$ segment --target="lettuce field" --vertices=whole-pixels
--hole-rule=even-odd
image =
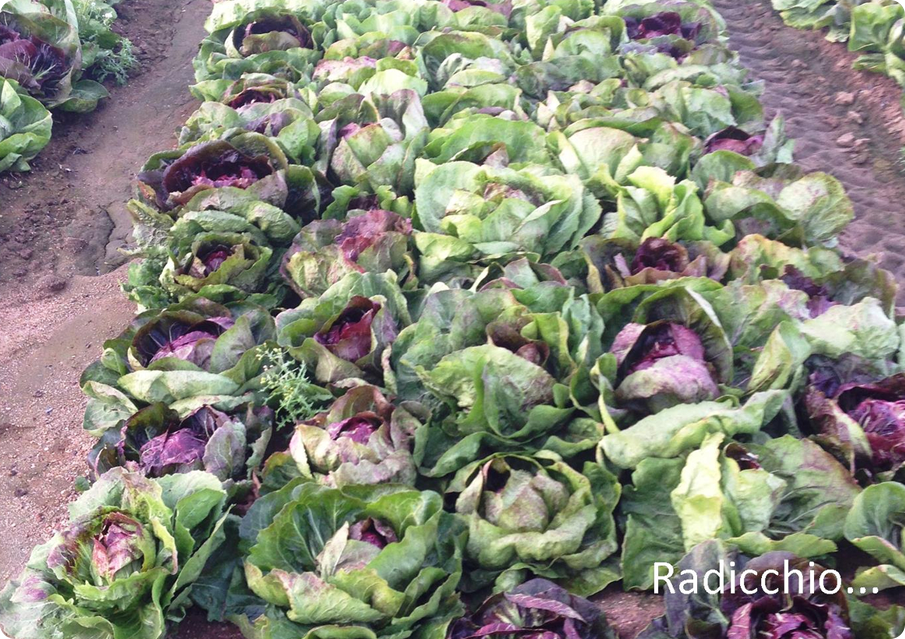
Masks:
[[[0,333],[0,635],[16,639],[410,639],[893,639],[905,633],[905,317],[899,284],[905,277],[905,38],[905,7],[892,0],[227,0],[215,2],[0,0]]]

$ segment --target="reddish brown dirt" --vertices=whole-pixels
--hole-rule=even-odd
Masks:
[[[856,55],[849,53],[844,45],[826,41],[821,31],[797,31],[785,26],[766,0],[713,0],[713,4],[726,20],[732,48],[739,51],[742,64],[750,69],[754,78],[764,81],[766,89],[761,99],[770,117],[779,112],[786,118],[788,136],[796,139],[796,161],[809,171],[824,171],[832,174],[844,184],[855,207],[856,219],[840,239],[845,247],[862,255],[879,253],[884,266],[895,273],[900,281],[905,281],[905,166],[901,152],[905,139],[905,121],[900,104],[903,89],[889,77],[851,69]],[[905,304],[905,291],[900,291],[899,302]]]
[[[202,25],[212,6],[205,0],[183,0],[173,3],[156,0],[126,0],[116,7],[121,16],[114,26],[132,39],[141,64],[140,72],[124,87],[112,87],[110,98],[102,102],[97,112],[83,115],[59,114],[55,120],[52,142],[34,162],[31,173],[3,175],[0,182],[0,283],[48,283],[52,274],[65,280],[75,274],[90,275],[107,272],[125,262],[118,250],[126,242],[132,229],[124,206],[131,193],[133,176],[151,154],[174,146],[174,132],[197,106],[187,90],[193,79],[191,61],[204,34]]]

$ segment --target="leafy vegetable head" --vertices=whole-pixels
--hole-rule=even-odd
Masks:
[[[164,634],[166,619],[181,616],[191,589],[208,557],[223,542],[226,495],[219,479],[204,472],[194,472],[154,480],[116,468],[100,477],[96,484],[70,507],[71,523],[47,543],[36,548],[20,579],[12,581],[0,595],[0,626],[11,635],[28,639],[45,639],[60,633],[75,637],[89,627],[97,637],[112,638],[127,632],[143,639],[153,639]]]
[[[320,174],[303,165],[291,164],[281,145],[282,139],[239,128],[231,128],[218,133],[220,138],[152,156],[139,174],[139,188],[143,199],[174,217],[186,209],[199,210],[199,202],[214,200],[238,200],[252,196],[258,201],[275,206],[298,218],[311,220],[318,213],[322,198],[328,197],[331,188]],[[298,121],[300,128],[294,130],[292,152],[293,156],[304,156],[313,148],[314,136],[310,121],[304,118]]]
[[[835,398],[840,408],[862,427],[871,446],[873,463],[879,468],[898,468],[905,460],[905,375],[899,374],[869,385],[848,384],[839,389]]]
[[[398,407],[389,402],[377,388],[365,385],[350,389],[326,411],[305,422],[297,424],[287,453],[277,453],[268,460],[265,470],[265,484],[271,486],[287,474],[313,478],[329,486],[366,485],[389,483],[413,485],[416,477],[415,465],[411,453],[413,434],[421,424],[409,409],[418,413],[418,406]]]
[[[192,363],[201,368],[206,368],[217,339],[235,324],[233,318],[228,316],[202,318],[190,312],[163,312],[138,330],[133,341],[133,351],[139,364],[146,367],[159,360],[171,357]]]
[[[683,23],[681,15],[677,12],[665,11],[639,19],[631,16],[625,17],[627,35],[632,39],[647,39],[659,36],[672,35],[679,35],[686,39],[694,39],[702,26],[697,22],[691,22]]]
[[[753,559],[727,552],[719,541],[709,541],[696,546],[679,562],[673,582],[665,592],[665,616],[654,620],[638,639],[705,639],[712,638],[743,639],[765,638],[774,639],[853,639],[847,600],[841,589],[834,595],[824,594],[818,586],[825,568],[787,552],[770,552]],[[711,580],[714,573],[726,581],[721,593],[688,593],[679,587],[680,580],[693,575],[699,585]]]
[[[265,16],[258,20],[251,22],[233,31],[232,44],[235,49],[245,56],[277,50],[283,50],[295,48],[301,48],[312,49],[314,44],[308,29],[293,15],[284,15]]]
[[[855,578],[853,587],[883,589],[905,585],[905,545],[903,541],[903,529],[905,525],[905,485],[895,482],[885,482],[867,487],[856,499],[845,520],[844,531],[845,537],[857,547],[872,556],[880,565],[864,568]]]
[[[561,175],[548,169],[518,170],[455,160],[437,165],[420,159],[415,194],[420,224],[425,233],[415,238],[423,257],[422,268],[443,272],[464,262],[486,266],[488,260],[532,254],[548,259],[562,251],[574,248],[578,242],[600,219],[600,206],[575,175]]]
[[[485,0],[443,0],[443,3],[455,12],[461,11],[470,7],[485,7],[508,18],[512,12],[513,8],[513,3],[509,0],[504,0],[501,2],[496,2]]]
[[[447,639],[476,639],[480,637],[497,637],[501,639],[602,639],[613,635],[601,610],[592,602],[572,594],[549,580],[537,578],[528,581],[507,592],[493,595],[471,614],[453,623],[447,635]]]
[[[580,244],[580,251],[588,267],[587,279],[589,288],[594,292],[602,292],[613,289],[642,284],[652,284],[684,277],[707,277],[719,281],[724,277],[729,265],[729,256],[709,242],[674,242],[665,238],[649,237],[638,244],[628,239],[606,239],[598,235],[586,237]]]
[[[320,297],[304,299],[298,308],[282,312],[277,319],[280,330],[279,342],[290,349],[292,355],[309,366],[317,381],[330,383],[350,379],[379,378],[382,374],[381,359],[385,350],[394,342],[400,329],[411,321],[408,312],[408,305],[397,284],[395,274],[391,271],[379,274],[353,271],[331,286]]]
[[[615,529],[612,512],[619,495],[619,484],[613,476],[596,464],[585,464],[583,474],[574,470],[553,454],[545,453],[535,458],[512,455],[501,455],[464,467],[453,479],[448,492],[457,493],[456,511],[469,525],[468,557],[477,569],[468,573],[475,587],[494,580],[499,589],[519,583],[528,574],[563,579],[577,591],[589,595],[603,588],[613,577],[612,570],[601,564],[616,550]]]
[[[658,292],[639,305],[635,313],[635,321],[626,325],[615,338],[610,349],[618,366],[614,380],[616,399],[624,406],[634,411],[655,413],[675,405],[716,399],[720,394],[718,384],[731,380],[732,356],[728,340],[710,305],[700,297],[686,289],[679,287]]]
[[[239,296],[265,292],[267,286],[266,277],[272,270],[273,249],[252,234],[222,232],[201,232],[193,238],[190,245],[172,257],[162,271],[160,278],[161,283],[177,299],[196,293],[205,291],[206,287],[217,287],[221,290],[229,289],[237,292]]]
[[[350,272],[366,272],[381,273],[392,269],[402,278],[411,271],[408,241],[412,229],[410,220],[389,211],[375,208],[358,215],[354,215],[342,222],[330,219],[316,221],[303,228],[284,257],[281,272],[296,292],[303,296],[319,295]]]
[[[245,2],[232,2],[223,10],[215,9],[205,25],[209,34],[202,42],[194,63],[196,81],[237,80],[247,74],[266,74],[279,77],[294,83],[310,78],[312,67],[322,55],[323,47],[332,36],[332,31],[319,19],[323,17],[323,5],[319,2],[298,3],[289,7],[273,3]]]
[[[142,409],[126,420],[120,429],[109,429],[102,437],[89,456],[89,462],[97,476],[116,466],[135,467],[151,478],[203,469],[224,481],[246,479],[261,461],[264,450],[270,439],[273,412],[267,408],[254,408],[248,404],[240,404],[228,413],[206,404],[193,410],[183,417],[161,402]]]
[[[905,374],[899,373],[877,381],[858,380],[842,384],[818,371],[811,376],[812,386],[808,389],[805,399],[805,406],[817,439],[844,458],[855,468],[861,469],[872,475],[894,473],[905,464]]]
[[[793,639],[797,637],[812,637],[816,639],[854,639],[849,626],[847,601],[841,590],[834,595],[826,595],[816,588],[811,589],[811,583],[820,583],[820,578],[825,569],[819,566],[810,567],[810,563],[789,553],[773,552],[751,560],[745,566],[745,571],[752,571],[745,584],[748,590],[756,590],[754,594],[749,595],[742,592],[740,578],[736,583],[735,593],[725,591],[722,596],[721,609],[728,617],[727,637],[749,638],[764,637],[771,639]],[[790,583],[787,595],[784,583]],[[814,582],[809,581],[812,570]]]
[[[630,267],[632,274],[636,274],[646,268],[675,272],[681,272],[687,267],[688,263],[687,251],[679,245],[662,238],[648,238],[641,243],[632,260]]]
[[[274,321],[264,308],[246,301],[224,306],[200,297],[191,297],[177,305],[140,314],[120,337],[105,344],[105,352],[101,359],[86,370],[82,377],[83,388],[92,399],[84,425],[98,435],[111,428],[122,428],[120,421],[128,419],[143,406],[160,402],[172,406],[183,416],[207,403],[229,410],[246,401],[245,392],[257,390],[257,381],[265,367],[261,352],[268,350],[275,335]]]
[[[464,532],[454,517],[444,512],[440,495],[390,485],[375,487],[349,487],[345,490],[331,489],[306,480],[297,480],[258,500],[251,508],[239,531],[249,548],[245,568],[248,587],[270,605],[257,609],[257,619],[238,619],[241,624],[265,637],[279,636],[279,632],[325,632],[339,624],[361,636],[410,634],[432,627],[441,628],[462,613],[456,590],[461,574],[461,556]]]
[[[360,296],[356,296],[351,298],[347,306],[329,325],[324,327],[314,335],[315,341],[322,345],[329,351],[338,357],[347,361],[353,362],[363,358],[371,351],[371,330],[374,320],[381,308],[379,303]],[[395,338],[395,327],[387,325],[387,342]]]
[[[751,134],[739,128],[732,126],[717,132],[708,137],[704,143],[705,153],[711,153],[722,150],[729,151],[745,156],[750,156],[755,154],[763,147],[764,141],[764,136],[760,134]]]
[[[185,203],[197,191],[205,188],[232,187],[245,189],[261,179],[274,173],[275,169],[268,158],[264,155],[252,156],[242,153],[227,142],[211,142],[205,144],[197,145],[167,167],[163,174],[161,184],[162,194],[166,196],[165,201],[169,201],[171,194],[177,194],[179,203]]]
[[[302,99],[303,95],[299,88],[285,79],[262,73],[246,73],[240,79],[232,80],[210,80],[199,83],[191,87],[192,94],[202,101],[215,101],[229,106],[240,111],[254,104],[267,104],[288,98]]]
[[[65,11],[54,11],[40,2],[5,3],[0,10],[0,76],[15,81],[24,89],[50,107],[63,105],[69,98],[81,67],[81,55],[78,28],[74,15]]]
[[[0,117],[4,118],[4,124],[0,126],[0,172],[7,170],[16,171],[29,171],[28,162],[36,156],[50,140],[52,125],[51,115],[43,105],[36,99],[24,94],[17,82],[0,77]]]
[[[369,186],[372,192],[383,186],[390,186],[399,193],[408,193],[412,188],[415,160],[426,140],[428,127],[418,91],[404,87],[389,93],[374,93],[366,96],[358,94],[347,95],[317,115],[322,131],[320,169],[333,180],[340,184]]]
[[[688,2],[671,0],[660,2],[616,5],[615,11],[625,22],[629,43],[622,46],[624,53],[635,54],[634,59],[645,58],[638,61],[641,67],[651,64],[651,70],[674,65],[664,56],[668,56],[681,63],[690,57],[694,63],[703,61],[714,55],[725,55],[723,48],[717,41],[721,30],[721,18],[711,8]],[[733,82],[717,82],[730,86]]]

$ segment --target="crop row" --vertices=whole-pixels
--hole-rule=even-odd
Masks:
[[[154,155],[142,169],[134,201],[136,256],[123,289],[142,311],[80,379],[89,401],[84,426],[98,440],[89,458],[92,484],[71,507],[71,524],[34,552],[22,576],[0,593],[0,624],[12,637],[161,637],[191,603],[238,625],[248,638],[327,638],[605,637],[611,632],[600,610],[586,599],[613,585],[649,591],[659,561],[702,574],[734,563],[766,578],[751,592],[730,587],[711,596],[671,595],[643,637],[884,637],[902,630],[905,609],[876,609],[852,593],[818,591],[812,581],[793,597],[770,588],[789,566],[819,574],[862,549],[846,584],[863,594],[905,585],[905,486],[895,481],[905,460],[903,331],[895,315],[896,281],[875,263],[840,252],[836,240],[854,212],[836,179],[796,168],[780,120],[765,123],[757,92],[726,43],[723,20],[708,4],[666,0],[647,2],[404,0],[230,0],[215,4],[195,64],[195,95],[206,100],[179,133],[179,147]]]

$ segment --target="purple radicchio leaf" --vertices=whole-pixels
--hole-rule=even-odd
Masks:
[[[687,40],[693,41],[699,36],[702,26],[699,22],[683,23],[680,15],[676,12],[662,12],[641,19],[630,17],[624,17],[628,37],[632,40],[645,40],[665,36],[677,36]],[[678,60],[682,59],[686,53],[680,46],[671,42],[661,42],[656,44],[657,50]]]
[[[273,103],[280,97],[276,93],[254,89],[245,89],[230,100],[227,104],[232,108],[239,110],[243,107],[254,104],[263,103]]]
[[[724,452],[727,458],[733,459],[739,466],[740,470],[752,470],[761,469],[761,465],[757,455],[750,452],[738,443],[732,442],[725,447]]]
[[[249,156],[239,151],[229,143],[221,140],[196,145],[166,167],[159,176],[157,171],[148,171],[138,177],[157,191],[159,205],[166,207],[171,196],[188,192],[193,194],[197,187],[208,187],[212,188],[229,187],[245,189],[261,179],[275,173],[267,155]]]
[[[375,242],[389,232],[395,232],[410,235],[412,231],[411,220],[404,218],[392,212],[380,209],[373,209],[364,214],[351,217],[343,225],[342,231],[336,236],[335,241],[339,246],[345,257],[351,262],[355,263],[362,252],[374,245]]]
[[[273,50],[285,50],[293,48],[299,48],[312,49],[314,45],[310,33],[295,16],[289,15],[268,17],[248,24],[243,28],[236,30],[233,37],[233,45],[245,56]]]
[[[509,321],[494,321],[487,326],[487,333],[490,340],[494,345],[507,349],[522,358],[538,366],[543,367],[549,359],[550,353],[550,346],[542,340],[532,340],[525,337],[520,332],[522,327]]]
[[[701,24],[697,22],[683,23],[680,14],[676,12],[662,12],[640,19],[629,17],[625,18],[627,33],[630,39],[635,40],[647,39],[660,36],[676,35],[689,40],[695,39],[700,32]]]
[[[93,538],[92,561],[96,572],[109,581],[113,580],[121,570],[141,558],[142,554],[134,542],[141,536],[141,524],[121,513],[110,513],[104,520],[101,530]]]
[[[144,532],[141,524],[130,516],[118,511],[110,511],[76,521],[61,533],[62,542],[51,550],[47,558],[47,566],[52,570],[62,569],[75,581],[94,581],[100,579],[108,583],[128,572],[133,572],[133,566],[143,558],[141,543]]]
[[[217,337],[233,325],[233,320],[229,318],[211,318],[188,327],[186,331],[160,344],[149,361],[149,363],[168,357],[173,357],[194,363],[200,366],[207,361]]]
[[[278,112],[265,115],[246,124],[245,129],[257,133],[273,137],[278,136],[281,131],[293,121],[289,114],[282,112]]]
[[[546,579],[537,578],[524,583],[509,592],[495,595],[486,600],[476,612],[453,623],[447,635],[448,639],[476,639],[480,637],[499,637],[529,639],[596,639],[607,636],[608,631],[605,619],[601,611],[590,601],[574,595]]]
[[[372,339],[371,326],[377,313],[381,309],[381,305],[361,296],[354,296],[347,306],[331,324],[315,334],[314,339],[332,353],[338,357],[347,361],[354,362],[364,357],[370,353],[372,348]]]
[[[231,317],[220,317],[204,318],[196,313],[179,311],[161,313],[158,317],[141,327],[133,339],[133,349],[140,364],[144,366],[166,357],[174,357],[191,362],[203,368],[207,362],[216,339],[235,323]]]
[[[835,398],[840,408],[861,426],[870,445],[872,454],[872,464],[879,470],[896,469],[905,462],[905,374],[900,373],[874,383],[866,384],[847,384],[840,387]]]
[[[802,291],[808,295],[809,299],[807,305],[812,317],[817,317],[834,305],[828,288],[822,285],[818,285],[814,280],[802,274],[798,269],[788,264],[784,269],[780,279],[791,289]]]
[[[820,575],[825,569],[815,565],[811,569],[808,562],[785,552],[772,552],[751,560],[738,575],[745,575],[745,587],[754,594],[743,593],[738,576],[734,590],[728,588],[722,593],[721,608],[729,619],[726,639],[854,639],[847,622],[848,612],[845,595],[840,592],[833,595],[823,594],[817,589],[812,590],[810,570],[814,571],[814,583],[820,583]]]
[[[52,96],[57,89],[60,81],[66,74],[70,66],[62,50],[36,37],[21,33],[9,25],[0,25],[0,68],[6,67],[7,63],[12,66],[21,65],[29,71],[27,76],[12,69],[6,74],[18,81],[23,87],[31,91],[38,91],[46,96]]]
[[[677,355],[682,355],[701,362],[705,361],[705,351],[702,341],[694,331],[683,325],[672,322],[657,322],[647,325],[641,325],[639,330],[637,324],[627,326],[615,339],[612,349],[620,363],[620,376],[624,377],[633,373],[653,366],[657,360]],[[625,347],[626,340],[631,340],[631,346],[620,359],[620,353]]]
[[[204,436],[189,429],[182,429],[174,432],[167,432],[150,440],[140,450],[139,466],[150,476],[161,476],[168,473],[170,468],[189,467],[196,465],[200,468],[207,440]]]
[[[350,539],[369,543],[381,549],[385,548],[388,544],[397,542],[398,538],[391,526],[377,519],[369,517],[350,526],[349,533]]]
[[[218,270],[227,259],[233,255],[235,251],[235,247],[223,245],[210,245],[203,252],[196,255],[203,266],[198,276],[205,277]]]
[[[709,136],[705,141],[705,153],[712,153],[716,151],[723,150],[731,151],[748,157],[753,155],[759,151],[763,146],[764,138],[762,134],[750,134],[734,126],[730,126]]]
[[[457,12],[473,6],[483,7],[488,8],[495,12],[500,14],[507,18],[509,17],[513,9],[511,0],[507,0],[497,3],[484,0],[443,0],[443,3],[454,12]]]
[[[379,429],[383,422],[378,416],[371,413],[362,413],[352,417],[336,422],[329,424],[326,429],[328,434],[334,441],[340,438],[347,438],[357,443],[366,444],[373,433]]]

